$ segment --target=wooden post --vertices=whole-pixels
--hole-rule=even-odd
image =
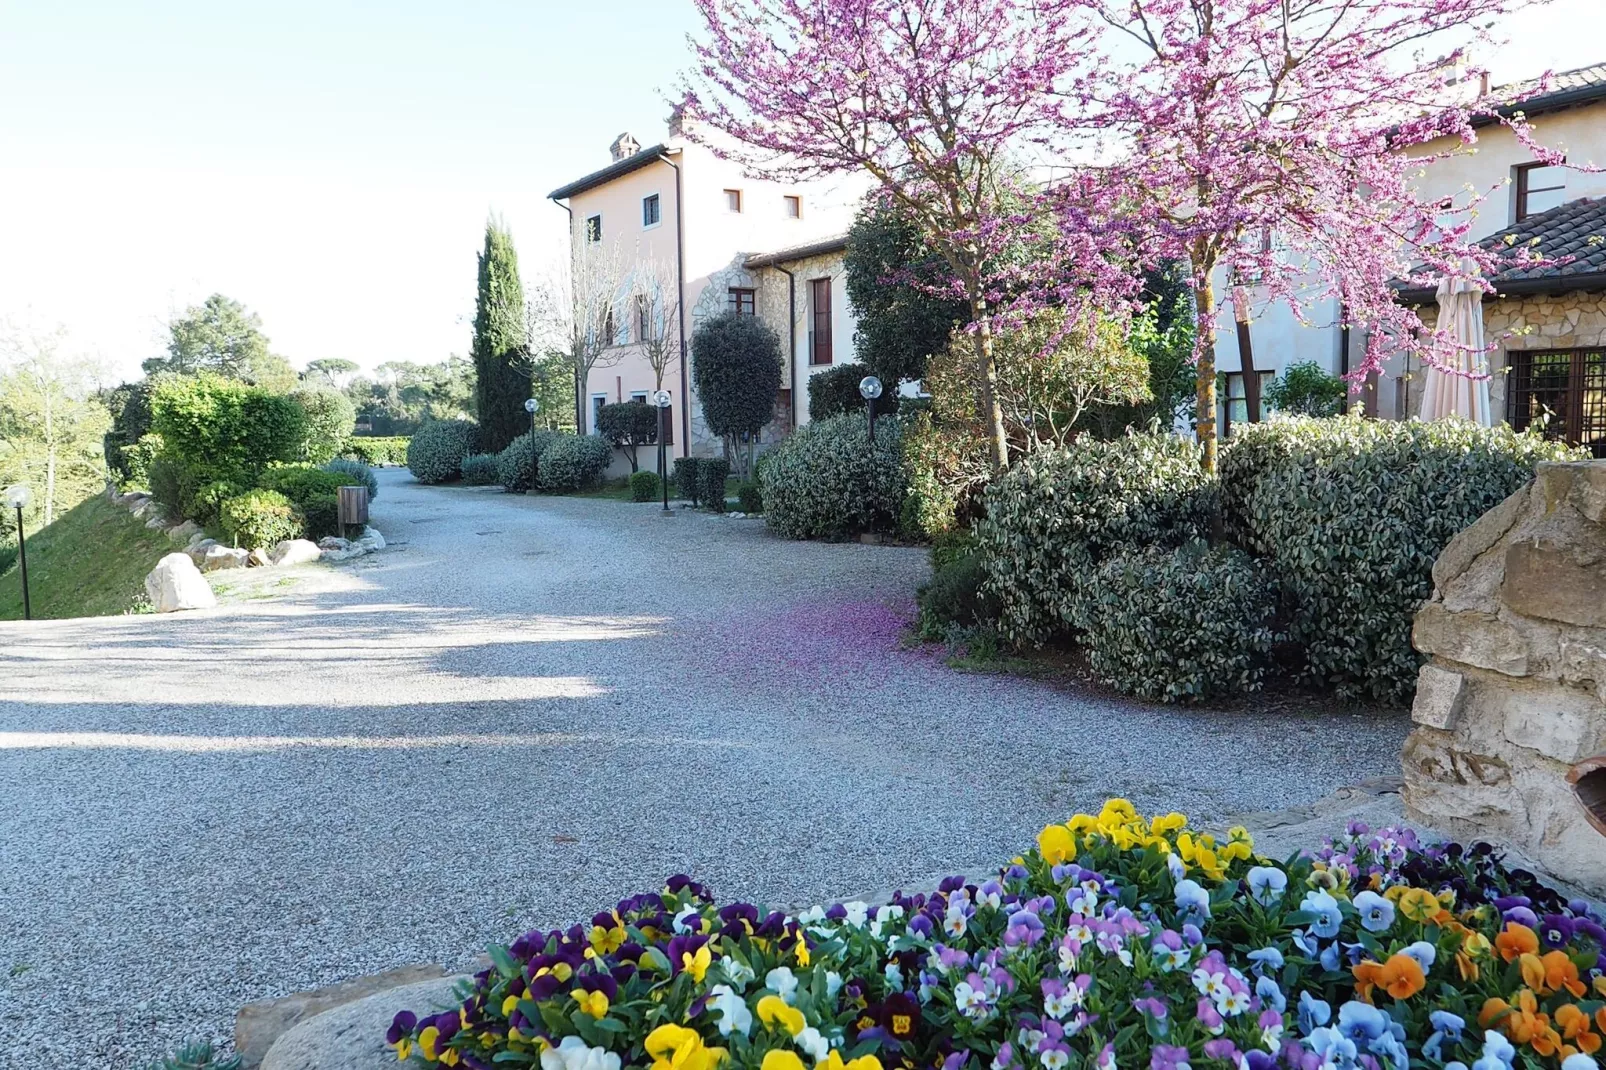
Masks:
[[[1259,423],[1261,418],[1261,390],[1258,375],[1254,365],[1250,327],[1248,294],[1242,285],[1233,288],[1237,340],[1240,357],[1241,372],[1243,376],[1248,423]]]

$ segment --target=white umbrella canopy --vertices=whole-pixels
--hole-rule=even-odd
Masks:
[[[1420,416],[1424,421],[1456,417],[1470,420],[1481,426],[1491,426],[1490,394],[1481,302],[1483,291],[1473,279],[1458,275],[1442,279],[1437,289],[1438,315],[1434,353],[1441,367],[1429,365],[1426,369]],[[1484,378],[1476,378],[1443,370],[1446,366]]]

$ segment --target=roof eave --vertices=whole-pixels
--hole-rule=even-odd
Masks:
[[[641,150],[633,155],[558,188],[548,194],[547,198],[555,201],[567,199],[632,173],[679,151],[662,144],[658,144]]]
[[[845,250],[848,243],[846,234],[816,242],[768,253],[751,255],[744,260],[744,267],[751,269],[763,268]]]
[[[1486,296],[1486,300],[1498,300],[1506,297],[1606,290],[1606,272],[1591,272],[1568,275],[1559,275],[1528,279],[1519,279],[1495,283],[1496,292]],[[1398,291],[1397,298],[1403,305],[1426,305],[1436,302],[1437,289],[1419,287]]]
[[[1498,108],[1493,115],[1479,117],[1471,124],[1476,128],[1488,126],[1519,113],[1527,117],[1606,100],[1606,82],[1542,94]]]

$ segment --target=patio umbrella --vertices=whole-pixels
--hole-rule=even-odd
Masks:
[[[1442,279],[1437,290],[1438,312],[1437,327],[1442,339],[1435,341],[1435,355],[1443,366],[1483,375],[1488,373],[1481,304],[1483,290],[1469,276],[1457,275]],[[1471,420],[1481,426],[1491,426],[1489,379],[1474,379],[1429,365],[1426,369],[1420,416],[1425,420],[1441,419],[1453,416]]]

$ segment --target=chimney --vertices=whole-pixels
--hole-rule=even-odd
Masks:
[[[640,152],[640,144],[627,132],[619,134],[609,147],[612,160],[616,162],[626,159]]]

